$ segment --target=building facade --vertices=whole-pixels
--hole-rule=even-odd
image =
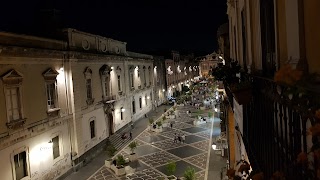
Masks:
[[[312,137],[306,133],[314,120],[314,116],[305,117],[304,112],[292,105],[297,103],[301,97],[289,97],[273,80],[275,72],[287,64],[293,68],[301,71],[305,74],[320,72],[319,55],[316,51],[320,46],[320,36],[317,32],[320,27],[316,19],[320,19],[320,2],[316,0],[281,0],[277,1],[269,0],[240,0],[236,1],[228,1],[229,30],[230,44],[230,55],[231,59],[239,61],[242,68],[250,73],[253,91],[250,103],[242,106],[233,98],[231,93],[227,93],[231,103],[228,111],[230,146],[230,156],[231,162],[237,162],[244,156],[251,164],[253,173],[263,172],[269,179],[276,170],[284,173],[288,179],[304,179],[306,176],[301,168],[297,167],[296,160],[299,152],[310,152],[312,145]],[[278,99],[286,99],[284,102]],[[313,87],[318,87],[314,83]],[[308,88],[307,92],[311,93]]]
[[[163,56],[153,56],[154,58],[154,94],[154,106],[156,107],[162,104],[167,100],[166,96],[167,86],[166,79],[166,75],[165,60]]]
[[[64,66],[67,57],[65,51],[67,46],[66,42],[35,37],[24,36],[7,33],[0,33],[0,73],[1,77],[0,86],[0,147],[1,169],[2,179],[53,179],[67,172],[72,166],[71,156],[70,129],[73,117],[72,104],[72,97],[69,91],[71,79]]]
[[[2,163],[0,171],[6,179],[56,179],[74,168],[78,168],[100,151],[105,143],[106,138],[126,125],[130,122],[138,120],[151,110],[153,106],[154,94],[155,69],[153,65],[153,56],[126,51],[126,43],[111,39],[67,28],[64,32],[66,39],[61,41],[5,33],[1,33],[0,70],[1,78],[0,85],[1,91],[0,95],[4,101],[0,102],[1,113],[0,138],[0,154],[5,163]]]
[[[183,87],[184,86],[188,86],[191,80],[195,78],[195,77],[199,77],[199,65],[198,61],[193,61],[195,60],[193,56],[194,55],[180,56],[179,52],[173,51],[172,52],[172,59],[166,59],[165,62],[166,70],[167,92],[167,97],[177,96],[177,93],[181,92]]]
[[[202,77],[206,77],[210,76],[210,73],[211,69],[217,66],[217,64],[223,61],[221,56],[215,52],[212,53],[205,56],[200,57],[196,58],[200,61],[199,66],[200,74]]]

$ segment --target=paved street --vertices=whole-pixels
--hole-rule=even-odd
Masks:
[[[220,134],[219,119],[215,117],[210,119],[207,123],[195,126],[193,124],[194,118],[190,117],[186,112],[188,110],[201,112],[204,117],[208,115],[207,111],[200,111],[193,106],[187,105],[176,108],[180,115],[177,118],[168,120],[173,122],[173,128],[168,127],[164,127],[162,132],[158,133],[152,132],[147,129],[148,122],[148,118],[144,118],[136,122],[133,132],[134,141],[138,143],[137,149],[135,151],[138,156],[138,160],[129,164],[135,169],[135,173],[120,177],[117,177],[112,170],[104,166],[104,160],[108,158],[105,152],[79,171],[74,173],[66,178],[66,180],[120,180],[157,180],[168,175],[166,171],[166,165],[171,160],[175,161],[177,165],[177,169],[174,175],[178,177],[182,177],[187,167],[195,168],[197,180],[202,180],[206,179],[211,180],[220,179],[220,169],[226,165],[226,160],[212,150],[211,145],[213,140]],[[116,154],[122,154],[125,158],[129,157],[130,150],[127,146],[130,141],[128,140],[124,142],[118,143],[117,148],[122,149]],[[167,106],[160,106],[159,110],[151,112],[149,116],[155,119],[160,117],[164,109],[171,108]],[[186,138],[185,143],[177,143],[173,141],[175,133],[180,135],[185,134]],[[121,133],[130,131],[129,127],[115,134],[116,140]]]
[[[166,175],[168,175],[166,171],[166,164],[171,160],[176,161],[177,165],[177,169],[174,175],[178,177],[182,177],[185,171],[188,166],[194,168],[196,171],[196,175],[197,179],[201,180],[205,179],[205,174],[207,166],[208,152],[211,147],[210,142],[211,126],[211,122],[197,126],[197,127],[193,125],[193,118],[190,118],[186,113],[187,110],[194,110],[193,106],[177,107],[180,116],[175,119],[171,119],[174,121],[173,128],[167,127],[163,128],[163,132],[158,133],[152,132],[147,129],[135,138],[139,145],[135,151],[139,156],[138,161],[131,165],[137,169],[134,174],[121,177],[116,177],[111,170],[103,166],[90,177],[89,180],[96,180],[100,179],[111,180],[121,179],[134,180],[155,180]],[[185,143],[176,143],[173,141],[174,133],[179,134],[186,134],[186,139]],[[122,154],[125,158],[129,157],[130,151],[128,147],[126,147],[118,153]]]

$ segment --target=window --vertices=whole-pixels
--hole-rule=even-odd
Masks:
[[[23,122],[23,113],[22,104],[21,87],[23,79],[22,74],[14,70],[11,70],[2,77],[3,82],[5,86],[4,90],[5,94],[5,100],[7,112],[7,118],[8,122],[7,126],[10,128],[13,126],[9,125],[20,120],[22,124]]]
[[[151,72],[151,68],[150,65],[148,69],[149,73],[149,84],[151,87],[151,82],[152,76]]]
[[[27,155],[26,151],[24,151],[15,155],[14,156],[14,160],[15,174],[16,180],[19,180],[27,176],[28,176],[27,163]]]
[[[142,99],[143,98],[139,97],[139,104],[140,110],[142,107]]]
[[[135,106],[135,100],[133,98],[132,103],[132,111],[134,115],[136,113]]]
[[[95,136],[95,120],[91,120],[90,123],[90,129],[91,139],[95,138],[96,134]]]
[[[109,87],[109,82],[107,78],[104,78],[104,88],[105,92],[104,90],[104,96],[108,96],[109,95],[108,91]]]
[[[119,75],[117,76],[118,84],[118,90],[120,93],[121,89],[121,76]]]
[[[86,93],[87,99],[87,104],[90,105],[92,104],[94,100],[93,101],[92,86],[92,71],[88,66],[85,70],[84,74],[85,76],[86,91],[87,95]]]
[[[107,65],[103,65],[99,70],[99,73],[101,78],[103,94],[104,99],[106,100],[106,97],[108,97],[112,94],[110,86],[110,72],[112,71],[112,67],[111,67]],[[91,77],[88,77],[88,79],[91,79]],[[91,91],[91,96],[92,94],[92,89]]]
[[[92,99],[92,92],[91,79],[86,79],[86,85],[87,95],[87,99]]]
[[[56,108],[57,106],[57,101],[56,103],[57,96],[56,91],[57,93],[56,88],[56,83],[54,82],[50,82],[52,83],[46,83],[47,95],[47,102],[48,110],[51,110]]]
[[[146,67],[144,65],[143,69],[144,83],[145,87],[147,85],[147,81],[146,72]]]
[[[134,85],[134,74],[132,73],[130,74],[131,80],[131,86],[133,89]]]
[[[53,159],[55,159],[59,157],[60,155],[59,139],[59,136],[57,136],[52,139],[53,146],[52,144],[53,155]]]
[[[147,96],[146,94],[145,96],[145,103],[146,107],[148,104],[147,101],[148,103],[147,99],[148,101]]]
[[[123,114],[124,110],[122,106],[120,109],[120,119],[123,120]]]
[[[21,118],[20,114],[20,110],[19,105],[20,107],[19,98],[19,88],[17,87],[13,87],[11,88],[7,88],[6,91],[6,100],[7,110],[7,114],[9,118],[9,121],[19,120]]]

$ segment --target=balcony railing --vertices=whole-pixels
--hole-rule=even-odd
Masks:
[[[307,135],[307,129],[310,129],[310,124],[315,122],[315,117],[309,114],[308,108],[304,107],[304,103],[312,104],[311,99],[302,99],[297,95],[289,95],[285,92],[288,87],[279,86],[271,80],[259,77],[252,77],[253,87],[252,92],[253,96],[251,102],[248,104],[243,106],[243,138],[252,168],[256,172],[263,172],[267,178],[271,177],[273,173],[277,171],[282,172],[286,175],[287,179],[307,179],[306,174],[307,172],[297,165],[296,161],[297,157],[300,152],[309,152],[314,142],[315,143],[318,141]],[[226,92],[230,98],[229,94],[226,87]],[[315,97],[320,95],[319,93]]]

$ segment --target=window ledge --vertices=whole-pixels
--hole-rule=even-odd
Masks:
[[[25,124],[26,120],[26,118],[22,119],[20,119],[11,121],[7,123],[6,124],[8,129],[17,129],[21,127]]]
[[[61,108],[55,108],[47,110],[47,113],[51,113],[57,111],[61,110],[59,109]]]
[[[48,117],[49,116],[55,117],[59,115],[60,108],[55,108],[47,110]]]

